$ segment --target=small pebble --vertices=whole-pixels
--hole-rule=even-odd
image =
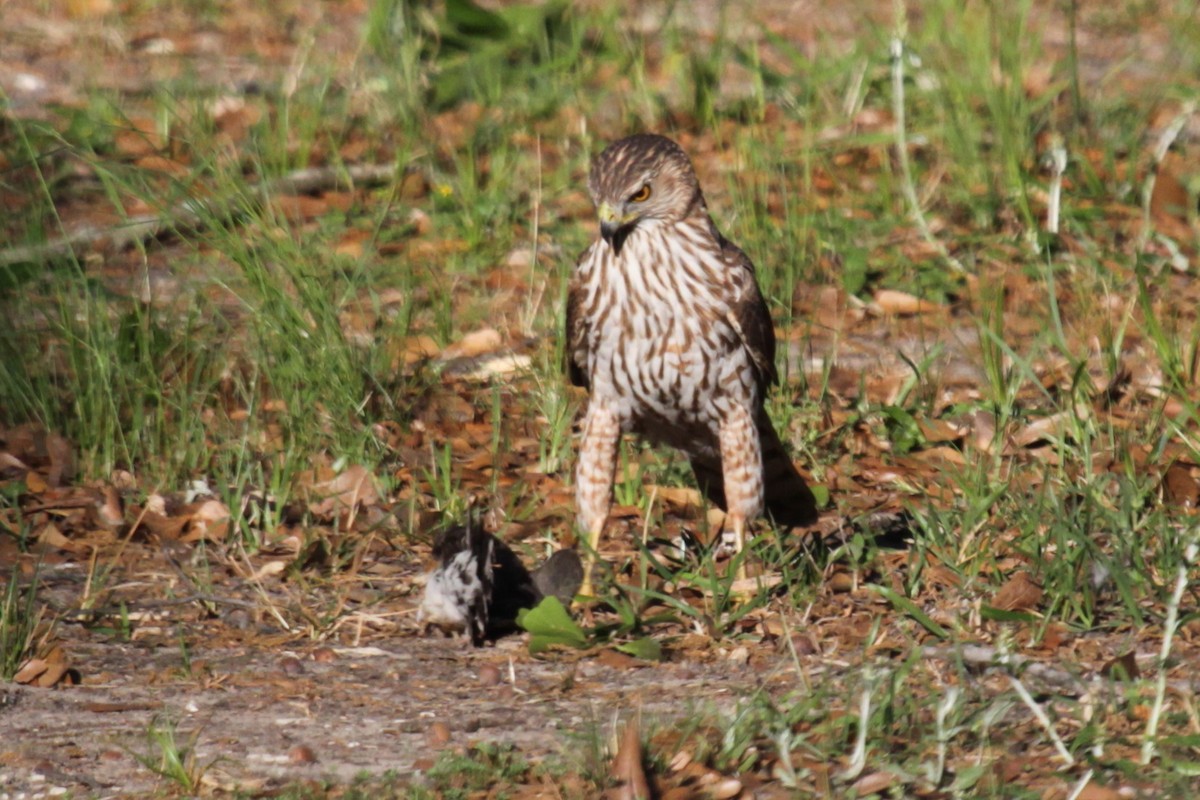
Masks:
[[[741,794],[742,790],[742,786],[741,782],[733,778],[725,778],[709,788],[708,795],[715,800],[730,800]]]
[[[279,660],[279,667],[283,674],[292,677],[303,674],[305,670],[303,665],[297,657],[293,656],[285,656]]]
[[[440,748],[450,743],[452,736],[449,726],[443,722],[439,721],[433,723],[430,727],[428,733],[429,741],[432,746]]]
[[[670,771],[675,772],[679,772],[689,765],[692,761],[692,754],[686,750],[680,750],[672,758],[669,764]]]
[[[312,651],[312,659],[318,663],[331,663],[335,661],[337,657],[332,648],[326,647],[320,647]]]
[[[299,765],[314,764],[317,760],[315,753],[311,748],[305,745],[298,745],[291,748],[288,753],[288,759],[292,764]]]
[[[230,627],[242,630],[248,629],[252,625],[253,620],[248,610],[239,608],[230,611],[223,616],[223,622]]]
[[[813,655],[819,652],[819,651],[812,639],[807,633],[799,633],[792,636],[791,641],[796,653],[801,656]]]
[[[478,675],[479,683],[485,686],[495,686],[501,683],[502,677],[500,669],[495,664],[486,664],[480,668]]]
[[[833,574],[827,582],[828,589],[835,593],[845,593],[853,591],[855,587],[855,581],[853,576],[847,573],[841,572]]]

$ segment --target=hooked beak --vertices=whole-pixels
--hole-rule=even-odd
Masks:
[[[600,231],[602,239],[613,248],[615,254],[619,256],[624,242],[633,228],[633,222],[626,222],[621,219],[615,209],[605,201],[599,205],[597,212],[600,222]]]

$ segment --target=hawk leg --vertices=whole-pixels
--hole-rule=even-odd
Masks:
[[[620,435],[620,424],[615,414],[601,404],[592,402],[585,416],[576,474],[577,527],[587,536],[588,548],[581,594],[589,595],[593,593],[591,579],[598,549],[599,540],[611,508],[613,484],[617,461],[617,448]]]
[[[734,534],[736,551],[740,555],[744,547],[746,527],[762,512],[764,500],[763,467],[761,447],[753,413],[743,406],[735,406],[720,422],[719,438],[724,494],[727,516],[726,525]],[[745,562],[739,560],[738,579],[745,578]]]
[[[764,512],[775,524],[787,528],[814,525],[818,518],[815,498],[789,456],[765,411],[756,418],[763,464],[764,490]],[[693,455],[690,461],[699,489],[710,502],[724,510],[728,510],[721,465],[715,459]]]

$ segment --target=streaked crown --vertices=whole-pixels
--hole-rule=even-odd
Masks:
[[[680,146],[670,139],[656,134],[637,134],[612,143],[594,159],[589,175],[588,186],[602,223],[622,227],[631,226],[643,219],[680,220],[689,213],[699,194],[699,185],[691,162]]]

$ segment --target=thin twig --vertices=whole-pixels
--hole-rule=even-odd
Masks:
[[[1081,796],[1082,792],[1086,789],[1094,774],[1094,769],[1089,769],[1076,784],[1066,800],[1076,800]]]
[[[1189,101],[1184,104],[1179,113],[1163,130],[1153,152],[1153,161],[1148,171],[1143,190],[1143,223],[1137,250],[1143,252],[1153,233],[1151,205],[1158,172],[1162,162],[1192,115],[1196,112],[1196,101]]]
[[[1053,725],[1041,707],[1032,697],[1020,680],[1009,674],[1008,679],[1010,684],[1020,698],[1026,705],[1043,728],[1061,757],[1069,767],[1076,762],[1064,745],[1062,740],[1054,729]]]
[[[1177,629],[1179,608],[1188,583],[1188,572],[1190,567],[1196,560],[1200,546],[1200,541],[1195,538],[1185,547],[1184,558],[1178,569],[1175,587],[1167,607],[1167,615],[1164,627],[1162,644],[1157,667],[1155,700],[1149,717],[1141,751],[1141,761],[1143,765],[1149,764],[1154,755],[1156,737],[1159,723],[1164,705],[1167,686],[1166,672],[1173,639]]]
[[[896,151],[901,175],[901,184],[914,222],[922,238],[933,247],[947,264],[958,273],[965,273],[966,269],[960,261],[950,254],[943,243],[935,237],[924,215],[915,187],[907,150],[905,111],[904,64],[906,25],[904,15],[904,5],[897,0],[895,31],[890,47],[893,94],[893,109]]]
[[[1046,230],[1051,235],[1059,234],[1062,186],[1064,174],[1068,163],[1068,155],[1064,139],[1055,133],[1048,155],[1049,164],[1051,172],[1051,183],[1048,204]]]
[[[846,768],[838,777],[847,781],[856,779],[863,771],[866,761],[866,743],[871,704],[871,693],[876,677],[872,668],[868,666],[864,670],[864,681],[859,701],[859,712],[858,727],[855,745]]]
[[[103,245],[117,249],[154,238],[174,229],[202,227],[206,219],[224,219],[233,213],[234,203],[229,200],[204,200],[189,198],[174,206],[164,214],[135,215],[117,226],[87,226],[48,242],[0,251],[0,268],[20,263],[38,263],[79,254]],[[302,194],[332,189],[384,183],[395,175],[396,167],[390,164],[368,164],[339,167],[301,169],[250,188],[250,197],[262,199],[274,194]]]
[[[949,663],[962,663],[969,667],[977,669],[995,669],[1018,673],[1028,682],[1042,689],[1066,696],[1079,697],[1098,685],[1119,683],[1118,677],[1096,674],[1087,679],[1017,654],[1003,653],[992,647],[980,645],[962,645],[954,647],[923,647],[922,652],[925,657]],[[1200,691],[1200,680],[1181,679],[1168,681],[1167,686],[1171,690],[1189,694]]]
[[[948,746],[952,734],[946,729],[946,718],[958,703],[960,692],[958,687],[952,686],[947,688],[945,695],[938,705],[936,713],[937,749],[937,759],[935,776],[933,782],[934,786],[940,786],[944,777]]]

